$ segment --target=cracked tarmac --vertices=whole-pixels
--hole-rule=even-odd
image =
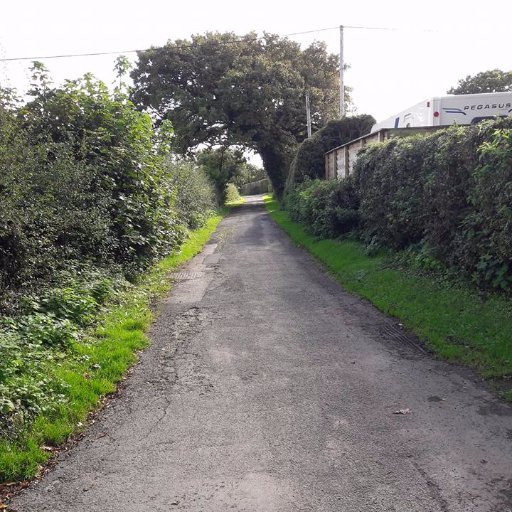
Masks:
[[[152,341],[117,399],[110,401],[80,443],[60,456],[57,466],[13,501],[11,508],[19,512],[243,511],[450,512],[512,512],[512,408],[493,397],[471,373],[432,358],[420,350],[414,337],[398,329],[395,322],[345,291],[275,226],[256,197],[227,217],[203,252],[179,273],[172,293],[161,303],[159,316],[151,330]],[[392,414],[399,409],[410,409],[410,414]]]

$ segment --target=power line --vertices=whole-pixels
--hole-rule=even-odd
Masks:
[[[142,50],[138,49],[134,50],[97,52],[86,53],[66,54],[39,56],[4,58],[0,58],[0,62],[26,61],[29,60],[57,59],[62,58],[87,57],[95,56],[116,55],[141,52],[157,49],[165,48],[165,46],[161,46]],[[309,34],[338,29],[338,27],[330,27],[326,28],[312,30],[292,33],[283,35],[282,37],[288,37]],[[264,39],[266,36],[260,36],[249,39],[245,38],[239,38],[231,40],[221,41],[220,44],[233,44],[246,41],[256,41]],[[187,44],[183,45],[173,46],[173,49],[185,49],[197,46],[197,44]]]
[[[0,62],[26,61],[29,60],[38,60],[57,59],[62,58],[83,57],[100,56],[109,55],[113,55],[129,53],[134,53],[140,50],[127,50],[125,51],[121,51],[99,52],[92,53],[70,54],[55,55],[43,56],[23,57],[7,58],[0,58]]]
[[[118,55],[148,51],[149,50],[165,48],[165,46],[160,46],[147,49],[139,49],[119,51],[110,51],[83,53],[64,54],[24,57],[0,58],[0,62],[30,61],[37,60],[42,60],[66,58],[89,57],[113,55]],[[344,25],[344,29],[365,30],[400,31],[404,29],[393,27],[355,26],[349,25]],[[282,37],[290,37],[340,29],[338,24],[338,26],[284,34]],[[223,41],[219,44],[233,44],[245,41],[257,41],[265,38],[265,36],[260,36],[248,40],[247,38],[240,38]],[[173,49],[185,49],[197,46],[193,44],[184,44],[186,45],[173,46]],[[433,30],[420,29],[419,31],[426,32],[436,32]]]
[[[415,32],[438,33],[440,31],[433,29],[416,29],[418,28],[410,29],[406,29],[395,27],[385,27],[363,26],[358,26],[344,25],[344,28],[348,29],[367,30],[395,31],[398,32],[409,32],[412,30]]]

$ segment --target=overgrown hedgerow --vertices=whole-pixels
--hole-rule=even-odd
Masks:
[[[86,75],[83,79],[67,82],[63,88],[52,89],[43,81],[33,88],[31,101],[18,108],[0,106],[0,307],[4,309],[16,304],[16,297],[55,283],[55,276],[64,271],[90,265],[107,270],[113,268],[131,279],[155,261],[180,246],[188,230],[201,226],[215,208],[213,189],[202,170],[193,164],[180,163],[171,159],[169,139],[171,135],[170,125],[164,123],[158,130],[154,128],[150,116],[140,111],[119,91],[111,93],[105,85]]]
[[[370,251],[380,247],[399,251],[406,250],[418,253],[418,261],[425,261],[428,265],[449,268],[453,272],[471,279],[479,288],[510,291],[512,287],[512,119],[503,119],[472,126],[456,126],[425,136],[420,135],[371,145],[361,151],[351,179],[329,183],[313,181],[289,189],[285,203],[293,219],[304,223],[319,237],[333,238],[350,231],[366,242]]]
[[[307,181],[289,190],[285,198],[285,204],[292,220],[306,224],[316,236],[326,238],[333,238],[353,230],[359,225],[359,214],[358,210],[359,202],[352,179],[340,181],[323,181],[319,180]]]
[[[203,169],[194,164],[176,161],[170,151],[171,126],[165,123],[156,130],[149,115],[138,110],[121,90],[110,92],[106,86],[89,75],[58,88],[51,88],[39,66],[29,103],[20,106],[0,100],[0,446],[10,446],[41,416],[72,409],[72,401],[62,369],[78,363],[88,345],[88,332],[97,322],[106,302],[115,302],[118,292],[129,289],[143,271],[165,256],[180,249],[188,234],[207,223],[216,209],[214,190]],[[137,343],[125,348],[127,361],[133,359],[132,352],[143,345]],[[0,449],[0,467],[5,462],[5,453]],[[111,382],[101,393],[112,390]]]

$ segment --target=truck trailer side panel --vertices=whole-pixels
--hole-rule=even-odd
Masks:
[[[481,120],[512,115],[512,91],[502,93],[487,93],[467,95],[457,95],[429,98],[373,126],[371,132],[376,132],[382,129],[405,128],[412,128],[428,126],[448,126],[454,124],[464,125],[473,124]]]

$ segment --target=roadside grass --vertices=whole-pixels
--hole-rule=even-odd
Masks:
[[[232,207],[236,207],[241,205],[245,203],[245,198],[241,196],[240,197],[238,200],[228,201],[225,203],[227,208],[228,207],[230,208]]]
[[[73,346],[72,355],[48,369],[53,375],[64,383],[65,402],[38,416],[29,427],[18,433],[15,440],[0,439],[0,482],[21,481],[35,476],[41,467],[52,455],[52,449],[64,443],[70,436],[84,429],[88,416],[101,402],[104,396],[115,391],[118,383],[122,380],[127,371],[137,360],[137,353],[149,344],[146,332],[154,317],[151,306],[153,301],[167,292],[171,287],[169,273],[200,252],[228,210],[209,219],[204,227],[191,233],[179,251],[162,260],[117,298],[115,303],[103,310],[93,329],[86,333],[85,339]]]
[[[439,356],[449,361],[476,368],[483,377],[491,380],[504,398],[512,402],[512,302],[501,296],[493,295],[484,298],[468,285],[454,285],[442,280],[409,271],[403,271],[390,267],[385,256],[366,256],[362,243],[351,240],[332,240],[318,239],[308,233],[303,226],[291,221],[286,211],[280,210],[278,202],[270,196],[264,196],[265,204],[272,218],[291,238],[296,244],[305,248],[328,268],[344,288],[370,301],[381,311],[398,319],[421,339],[429,349]]]

